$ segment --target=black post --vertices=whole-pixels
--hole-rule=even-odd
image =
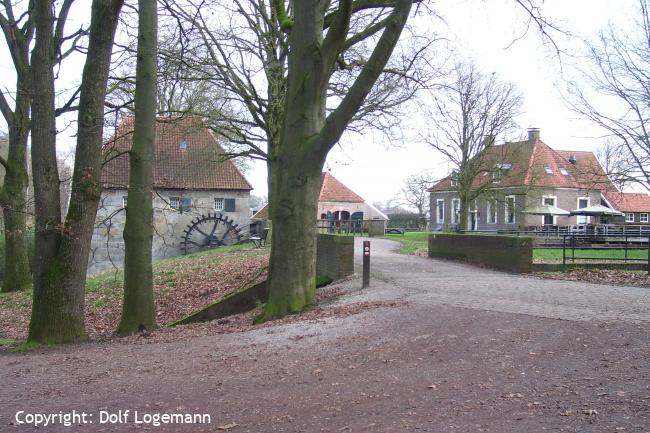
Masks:
[[[363,269],[362,284],[362,288],[366,288],[369,286],[370,274],[370,241],[363,241]]]
[[[566,241],[567,235],[564,235],[563,238],[563,269],[562,267],[563,273],[566,269]]]
[[[648,237],[648,245],[647,270],[647,275],[650,275],[650,237]]]

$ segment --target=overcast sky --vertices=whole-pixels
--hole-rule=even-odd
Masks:
[[[554,35],[554,41],[568,53],[560,57],[533,27],[523,37],[526,14],[511,0],[446,0],[435,3],[435,9],[445,21],[420,18],[416,26],[435,26],[434,31],[449,41],[445,44],[456,56],[472,60],[486,73],[496,72],[502,79],[515,82],[525,99],[524,112],[519,120],[522,135],[530,127],[540,128],[542,140],[555,149],[592,150],[603,142],[598,137],[600,131],[580,119],[565,106],[559,91],[567,62],[576,61],[569,56],[581,47],[579,37],[592,38],[610,22],[618,26],[628,26],[635,13],[637,5],[636,0],[545,0],[542,11],[546,18],[573,33],[575,37]],[[425,121],[415,114],[403,120],[404,141],[397,147],[390,147],[379,134],[349,135],[330,153],[325,168],[369,202],[385,202],[397,195],[405,179],[410,175],[428,169],[441,178],[448,173],[449,166],[436,152],[418,139],[418,132]],[[267,195],[265,164],[255,163],[246,175],[255,188],[253,194]],[[3,46],[0,50],[0,84],[13,81],[6,50]],[[60,150],[65,151],[74,146],[73,131],[67,130],[60,137]],[[71,65],[69,69],[62,71],[60,77],[70,77],[78,83],[80,72],[79,66]],[[0,129],[6,130],[6,124],[0,119]]]

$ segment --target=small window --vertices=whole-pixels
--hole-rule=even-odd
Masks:
[[[510,163],[499,163],[501,164],[497,164],[497,168],[501,169],[502,170],[509,170],[512,168],[512,164]]]
[[[170,208],[178,210],[182,213],[190,210],[192,203],[191,198],[185,197],[170,197],[169,202]]]
[[[440,224],[444,223],[444,199],[437,199],[436,202],[436,219],[438,224]]]
[[[458,198],[453,198],[452,201],[452,210],[451,221],[454,225],[459,223],[460,211],[460,199]]]
[[[187,150],[188,146],[188,144],[186,140],[182,140],[179,145],[179,149],[183,151]]]
[[[635,213],[627,213],[625,214],[626,222],[633,222],[635,221],[634,214]]]
[[[564,176],[569,176],[569,172],[563,167],[562,167],[559,169],[561,174]]]
[[[544,171],[545,169],[546,174],[551,175],[555,174],[553,172],[553,171],[550,166],[544,166]]]
[[[589,198],[587,197],[580,197],[582,198],[578,198],[577,205],[577,209],[581,209],[585,208],[589,206]],[[590,217],[585,215],[578,215],[577,218],[577,224],[588,224],[590,221]]]
[[[223,210],[224,208],[224,199],[222,198],[215,198],[214,201],[214,209],[217,210]]]
[[[497,203],[495,200],[491,200],[487,202],[487,223],[490,224],[496,224],[497,222]]]
[[[123,208],[126,208],[127,206],[128,196],[123,196]]]
[[[514,224],[516,219],[515,214],[516,207],[515,196],[507,196],[505,199],[505,222],[508,224]]]
[[[639,221],[643,223],[648,223],[649,221],[648,213],[640,213],[640,219]]]

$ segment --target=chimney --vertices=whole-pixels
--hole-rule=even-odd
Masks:
[[[529,128],[528,131],[528,141],[534,142],[540,140],[540,129],[538,128]]]
[[[483,141],[483,146],[485,147],[489,147],[494,145],[495,144],[496,136],[494,135],[489,134],[489,135],[484,136]]]

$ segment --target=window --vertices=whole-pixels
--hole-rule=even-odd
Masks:
[[[506,224],[514,224],[515,222],[515,209],[516,211],[515,202],[515,196],[506,196],[505,201],[505,220]]]
[[[497,202],[494,200],[491,200],[487,201],[487,223],[490,224],[496,224],[497,222]]]
[[[562,167],[559,169],[561,174],[564,176],[569,176],[569,172],[563,167]]]
[[[437,223],[441,224],[444,223],[444,199],[437,199],[436,202],[436,219]]]
[[[544,196],[542,202],[543,206],[544,205],[556,206],[556,197],[554,196]],[[543,215],[543,224],[548,225],[554,225],[555,223],[555,216],[549,215]]]
[[[587,197],[579,197],[577,201],[577,208],[580,209],[585,208],[589,206],[589,198]],[[577,215],[577,224],[585,224],[589,223],[590,217],[581,215]]]
[[[222,198],[215,198],[214,201],[214,209],[217,210],[223,210],[224,208],[224,199]]]
[[[182,140],[179,145],[179,149],[184,151],[187,150],[188,146],[188,144],[186,140]]]
[[[640,220],[638,220],[642,223],[648,223],[649,221],[648,213],[640,213]]]
[[[451,221],[454,225],[459,223],[460,211],[460,200],[459,198],[456,198],[452,199],[452,210]]]
[[[634,213],[626,213],[625,216],[626,219],[624,220],[627,222],[635,222]]]
[[[548,166],[544,166],[544,171],[545,169],[546,174],[551,175],[555,174],[553,172],[553,171],[550,166],[546,165]]]
[[[190,211],[192,203],[191,198],[185,197],[170,197],[169,200],[170,208],[179,210],[182,214],[182,212]]]
[[[127,206],[128,196],[123,196],[123,208],[126,208]]]

